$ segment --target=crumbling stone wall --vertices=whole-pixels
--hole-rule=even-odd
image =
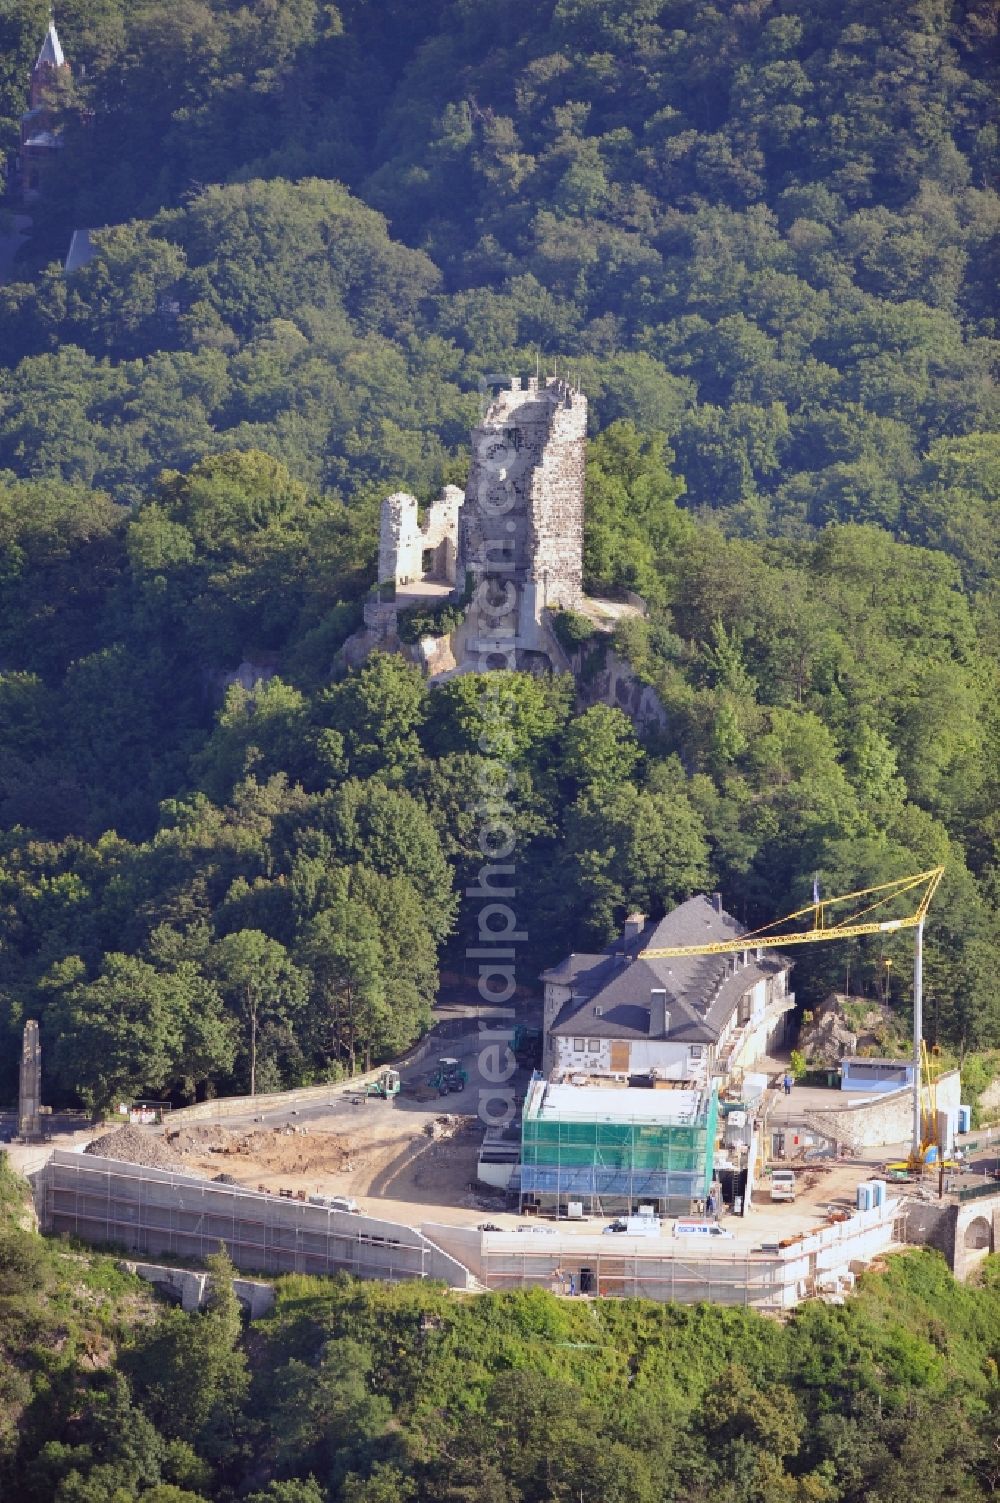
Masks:
[[[472,436],[472,461],[466,501],[460,515],[457,572],[461,582],[470,574],[479,586],[486,582],[492,606],[487,606],[480,589],[472,611],[486,637],[501,616],[510,617],[507,627],[515,630],[518,651],[546,652],[547,642],[541,626],[545,607],[576,607],[582,599],[584,486],[587,408],[585,396],[567,383],[554,377],[544,381],[512,379],[511,387],[498,393]]]
[[[454,585],[456,581],[456,558],[460,509],[464,498],[463,492],[456,486],[446,486],[437,500],[429,507],[424,525],[420,527],[417,498],[401,491],[383,500],[380,516],[378,583],[391,583],[400,588],[424,579]]]

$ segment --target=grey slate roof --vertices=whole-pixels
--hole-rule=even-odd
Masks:
[[[64,66],[65,60],[54,22],[50,22],[46,36],[39,53],[35,66],[49,65],[58,68]]]
[[[543,974],[543,979],[572,986],[574,994],[559,1013],[550,1031],[555,1036],[582,1035],[611,1038],[649,1038],[649,998],[652,990],[665,990],[670,1022],[669,1037],[678,1041],[709,1042],[716,1040],[744,994],[759,981],[791,968],[788,959],[770,951],[757,960],[751,951],[750,963],[734,970],[734,956],[700,956],[640,960],[639,950],[723,941],[740,937],[745,931],[731,915],[718,912],[709,898],[698,896],[686,901],[657,923],[646,926],[626,947],[619,940],[601,955],[573,955]]]

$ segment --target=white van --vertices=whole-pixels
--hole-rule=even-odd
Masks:
[[[618,1218],[605,1227],[605,1234],[620,1233],[633,1236],[652,1237],[659,1237],[661,1229],[661,1224],[658,1218],[646,1215]]]
[[[793,1171],[788,1169],[774,1169],[771,1174],[770,1197],[772,1202],[793,1202],[795,1198],[795,1176]]]
[[[714,1222],[679,1220],[674,1223],[673,1232],[674,1237],[688,1237],[733,1239],[734,1234],[729,1230]]]

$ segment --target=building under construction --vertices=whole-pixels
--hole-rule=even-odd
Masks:
[[[536,1073],[529,1088],[523,1109],[520,1185],[522,1211],[550,1211],[567,1216],[575,1204],[582,1214],[613,1214],[637,1211],[640,1204],[653,1206],[658,1215],[684,1215],[707,1196],[712,1181],[718,1110],[716,1090],[657,1089],[599,1084],[550,1083]]]

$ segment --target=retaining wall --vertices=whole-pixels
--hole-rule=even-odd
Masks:
[[[439,1279],[456,1288],[475,1287],[468,1269],[415,1229],[368,1216],[350,1214],[191,1176],[135,1166],[93,1155],[56,1150],[34,1180],[36,1205],[42,1232],[73,1235],[89,1243],[117,1247],[128,1253],[203,1259],[223,1244],[238,1269],[273,1274],[297,1272],[326,1275],[343,1270],[358,1277],[390,1280]]]
[[[933,1247],[944,1255],[956,1279],[964,1281],[977,1271],[983,1260],[992,1252],[1000,1250],[1000,1188],[990,1186],[982,1193],[970,1194],[968,1190],[949,1200],[932,1201],[910,1200],[906,1203],[906,1239],[909,1243]]]
[[[723,1245],[686,1248],[679,1240],[594,1236],[577,1233],[481,1232],[474,1228],[424,1224],[423,1231],[447,1249],[492,1290],[535,1286],[560,1291],[572,1274],[578,1290],[585,1270],[591,1276],[591,1293],[612,1297],[636,1297],[687,1304],[703,1301],[769,1310],[789,1309],[824,1286],[855,1271],[901,1241],[900,1202],[893,1201],[799,1237],[782,1247],[750,1249]]]
[[[174,1110],[164,1120],[169,1129],[194,1122],[259,1113],[331,1101],[336,1094],[361,1088],[376,1081],[387,1066],[380,1064],[367,1072],[314,1086],[297,1088],[288,1091],[247,1096],[215,1098]],[[401,1071],[417,1065],[448,1043],[452,1047],[467,1035],[461,1034],[456,1039],[435,1030],[403,1058],[392,1062],[392,1067]]]
[[[816,1108],[804,1111],[801,1120],[808,1127],[856,1150],[910,1142],[913,1128],[913,1086],[885,1093],[860,1103],[840,1103],[829,1108]],[[938,1110],[957,1109],[962,1094],[959,1071],[949,1071],[936,1082],[935,1091]],[[922,1094],[925,1107],[929,1105],[928,1092],[924,1086]],[[778,1128],[779,1124],[773,1121],[772,1127]]]
[[[168,1292],[178,1299],[183,1310],[190,1311],[201,1309],[207,1302],[211,1277],[205,1272],[159,1264],[122,1260],[118,1267]],[[233,1290],[252,1321],[270,1313],[275,1304],[275,1293],[272,1285],[258,1281],[237,1278],[232,1280]]]

